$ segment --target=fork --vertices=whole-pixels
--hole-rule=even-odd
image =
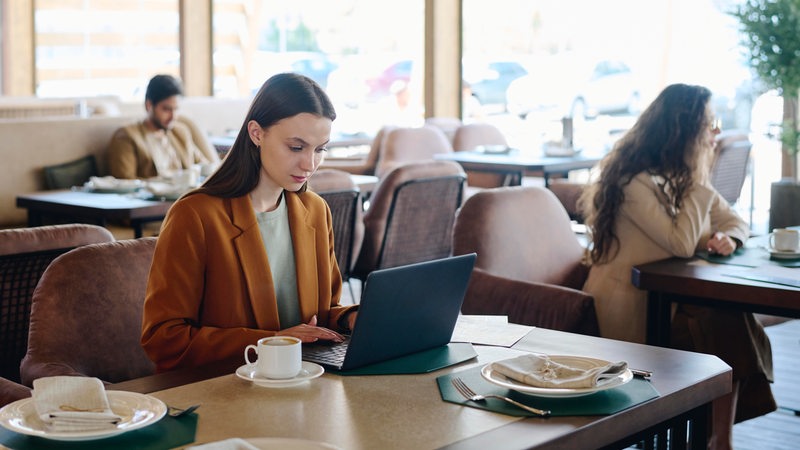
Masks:
[[[481,395],[473,391],[470,387],[466,385],[460,377],[453,377],[451,382],[458,392],[467,399],[474,402],[483,402],[488,398],[493,398],[503,400],[520,408],[540,416],[546,417],[550,415],[552,411],[535,408],[525,405],[507,397],[493,394]]]

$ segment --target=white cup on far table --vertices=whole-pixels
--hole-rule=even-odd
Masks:
[[[769,244],[771,248],[778,251],[791,252],[796,252],[800,251],[800,230],[783,228],[775,228],[769,237]]]
[[[296,377],[300,371],[302,366],[301,349],[301,345],[302,341],[298,338],[289,336],[274,336],[263,338],[258,340],[256,345],[247,345],[244,352],[244,357],[247,364],[255,364],[255,371],[257,375],[271,379],[290,379]],[[257,361],[250,361],[249,350],[255,350],[257,357]]]

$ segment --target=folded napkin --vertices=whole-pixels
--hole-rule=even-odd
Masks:
[[[258,448],[244,440],[240,438],[232,438],[223,440],[195,446],[188,447],[187,450],[258,450]]]
[[[103,383],[98,378],[93,378],[73,376],[55,376],[41,378],[34,380],[32,395],[35,409],[39,417],[50,431],[86,431],[113,428],[123,419],[111,410]]]
[[[623,361],[586,369],[584,368],[556,362],[546,355],[527,354],[510,359],[496,362],[491,365],[493,370],[511,379],[534,387],[553,388],[592,388],[601,386],[623,373],[627,368],[627,363]]]

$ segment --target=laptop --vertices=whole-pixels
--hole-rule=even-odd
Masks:
[[[323,342],[312,344],[303,344],[303,360],[319,364],[326,368],[340,371],[354,369],[449,344],[457,320],[476,257],[475,253],[462,255],[374,271],[369,274],[364,284],[356,324],[349,337],[342,343]]]

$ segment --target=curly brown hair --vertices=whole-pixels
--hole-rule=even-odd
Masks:
[[[613,149],[599,164],[599,179],[584,191],[579,203],[592,239],[592,247],[589,252],[591,263],[603,263],[612,260],[619,248],[619,240],[615,228],[616,218],[625,199],[624,189],[638,173],[645,172],[662,177],[665,182],[663,189],[673,208],[679,211],[687,191],[696,181],[697,168],[700,163],[703,131],[708,124],[707,107],[712,93],[706,87],[681,84],[674,84],[665,88],[642,114],[632,128],[616,143]]]

